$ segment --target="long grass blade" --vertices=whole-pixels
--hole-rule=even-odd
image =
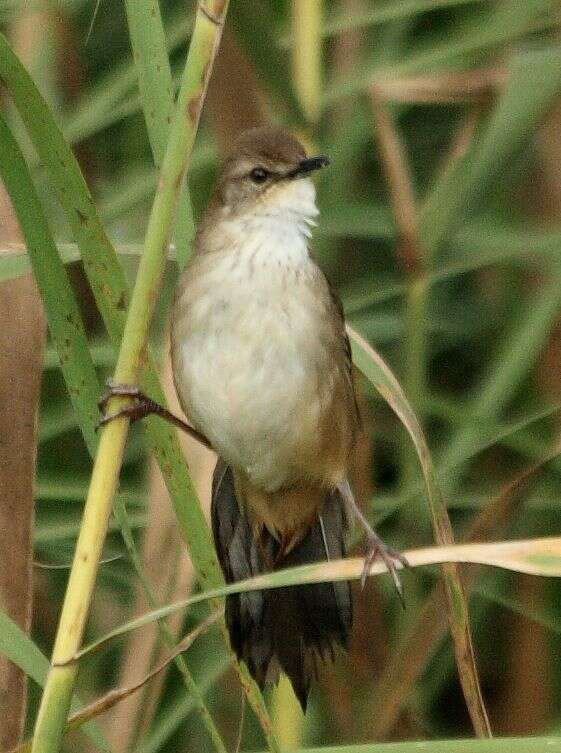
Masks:
[[[437,479],[432,460],[422,429],[399,384],[388,367],[381,358],[359,334],[348,328],[351,339],[354,362],[376,388],[398,416],[407,430],[416,448],[426,485],[435,541],[443,546],[451,545],[454,539],[451,524]],[[453,563],[447,562],[442,569],[448,609],[448,619],[452,636],[460,681],[475,731],[478,736],[490,736],[490,727],[480,687],[470,629],[467,603],[458,569]]]
[[[156,0],[129,0],[125,3],[130,34],[144,115],[155,164],[159,168],[164,157],[174,106],[174,89],[159,4]],[[193,213],[186,181],[184,181],[178,202],[178,207],[175,233],[178,258],[182,267],[187,260],[194,235]]]
[[[459,544],[405,551],[410,568],[447,563],[456,563],[484,565],[536,576],[561,578],[561,536],[526,540]],[[346,580],[360,580],[364,566],[364,558],[350,558],[280,570],[204,592],[147,613],[118,627],[76,653],[69,661],[74,661],[98,649],[109,641],[196,604],[232,594],[313,583]],[[385,565],[378,559],[372,566],[370,577],[388,573]]]
[[[388,743],[331,747],[331,746],[302,749],[293,753],[559,753],[561,749],[561,738],[555,736],[544,737],[498,738],[486,741],[472,740],[441,740]]]

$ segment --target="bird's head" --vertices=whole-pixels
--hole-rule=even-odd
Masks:
[[[230,154],[224,163],[216,184],[214,200],[228,216],[236,216],[249,212],[265,216],[288,213],[311,218],[317,214],[314,185],[309,178],[311,173],[329,164],[329,159],[323,155],[308,157],[300,142],[283,129],[270,127],[252,129],[245,132],[236,141]]]

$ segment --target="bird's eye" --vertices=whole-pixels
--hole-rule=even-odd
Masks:
[[[270,174],[267,170],[262,167],[257,167],[252,169],[250,173],[250,177],[253,182],[257,184],[261,184],[266,181]]]

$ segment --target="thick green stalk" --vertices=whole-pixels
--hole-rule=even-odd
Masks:
[[[116,381],[132,383],[137,382],[145,351],[150,322],[166,257],[167,245],[181,183],[192,147],[212,66],[218,47],[228,2],[217,0],[203,11],[199,8],[158,185],[145,239],[145,251],[141,260],[126,322],[123,340],[115,374]],[[36,724],[32,753],[58,753],[78,668],[74,657],[80,646],[93,590],[109,516],[118,481],[129,424],[128,418],[120,418],[107,425],[102,432],[84,511],[84,515],[53,651],[52,666],[45,688]],[[123,402],[113,399],[113,408]]]

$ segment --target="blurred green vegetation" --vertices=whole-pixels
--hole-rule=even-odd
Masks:
[[[321,28],[307,30],[312,44],[321,46],[319,88],[304,97],[294,80],[299,58],[296,9],[309,0],[232,0],[225,37],[198,135],[188,181],[196,221],[209,198],[217,163],[236,131],[265,119],[284,124],[332,157],[332,166],[317,178],[321,219],[314,235],[314,251],[341,293],[349,322],[372,343],[394,369],[424,426],[458,541],[466,538],[475,520],[489,512],[478,533],[488,539],[553,535],[561,529],[561,461],[550,460],[513,493],[507,484],[551,453],[559,440],[561,396],[561,144],[559,7],[544,0],[332,0],[316,3],[323,18]],[[157,179],[140,100],[123,3],[79,0],[0,1],[0,20],[53,111],[82,168],[108,234],[119,250],[123,267],[132,281]],[[442,630],[427,640],[441,614],[421,612],[438,576],[433,570],[404,574],[407,609],[401,613],[388,581],[379,578],[356,596],[355,628],[349,653],[321,671],[306,719],[290,715],[290,698],[275,698],[276,724],[296,726],[302,746],[472,736],[448,635]],[[473,573],[470,610],[480,674],[493,730],[498,736],[560,733],[561,584],[483,570]],[[37,466],[35,555],[38,562],[63,565],[71,560],[92,466],[64,386],[57,356],[50,343],[45,354]],[[420,469],[402,426],[364,380],[360,380],[365,430],[356,466],[356,486],[383,538],[403,549],[430,543],[431,533]],[[210,750],[207,734],[174,667],[142,714],[147,723],[129,749],[145,753]],[[185,656],[229,749],[236,745],[242,695],[215,628],[194,644]],[[92,639],[139,612],[138,582],[115,519],[103,555],[119,558],[101,566],[87,639]],[[119,493],[139,547],[147,526],[159,524],[148,515],[147,454],[142,426],[132,428]],[[49,171],[40,165],[9,99],[4,112],[25,153],[54,238],[62,244],[74,241],[55,196]],[[33,640],[49,656],[67,576],[66,570],[38,570]],[[111,373],[116,359],[78,260],[69,267],[100,380]],[[90,657],[80,671],[79,697],[90,700],[122,682],[121,666],[129,660],[122,640]],[[175,82],[183,64],[193,18],[194,2],[161,2]],[[171,258],[152,336],[159,350],[178,264]],[[264,739],[250,711],[245,712],[241,750],[261,750]],[[403,183],[387,180],[397,159],[413,200],[413,237],[407,237]],[[0,279],[22,269],[19,255],[0,258]],[[202,607],[189,612],[179,633],[190,631],[206,612]],[[384,114],[397,141],[384,157]],[[86,750],[85,736],[68,738],[67,750]],[[399,672],[410,661],[420,672],[407,683]],[[28,728],[32,729],[38,692],[32,684]],[[119,706],[107,725],[118,742]],[[415,628],[422,657],[414,659]]]

